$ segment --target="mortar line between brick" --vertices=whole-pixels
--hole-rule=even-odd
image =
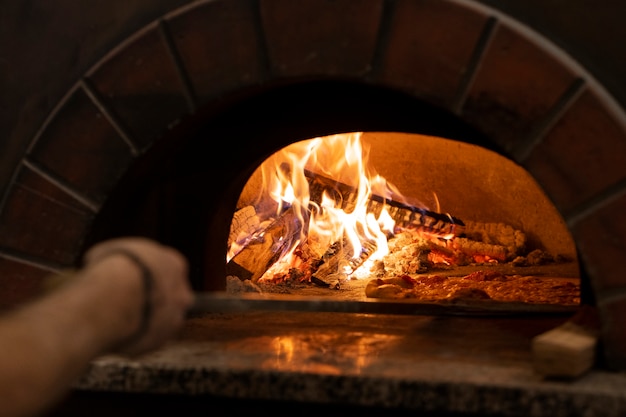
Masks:
[[[480,35],[468,64],[467,68],[460,82],[453,102],[451,106],[451,111],[455,114],[460,114],[461,110],[465,103],[468,94],[476,78],[486,52],[493,38],[498,22],[497,17],[491,16],[486,22]]]
[[[135,143],[131,138],[131,137],[111,110],[104,102],[87,77],[80,80],[80,85],[82,89],[98,109],[105,117],[120,136],[124,142],[128,145],[132,156],[139,156],[139,151]]]
[[[59,112],[67,102],[70,97],[74,94],[79,87],[78,84],[74,84],[56,105],[39,128],[31,140],[26,149],[25,155],[31,154],[49,125],[57,116]],[[0,214],[3,212],[8,198],[19,174],[24,165],[22,163],[18,163],[13,172],[10,180],[6,188],[0,198]]]
[[[99,209],[99,204],[89,198],[76,190],[62,179],[37,163],[26,158],[23,158],[22,164],[33,172],[52,184],[87,208],[93,213],[97,213]]]
[[[512,151],[513,158],[519,163],[523,163],[537,146],[542,142],[545,137],[582,94],[585,90],[587,84],[583,78],[576,78],[557,101],[547,114],[530,133],[525,140],[521,141],[519,145]]]
[[[626,178],[625,178],[600,192],[586,201],[580,204],[564,215],[565,221],[570,228],[574,226],[579,222],[590,215],[626,194]]]
[[[195,113],[197,109],[197,102],[195,92],[190,78],[182,59],[179,51],[175,43],[168,25],[167,22],[162,19],[158,21],[158,26],[162,41],[176,70],[182,85],[184,95],[186,99],[188,107],[191,113]]]
[[[33,137],[26,150],[26,154],[30,154],[34,150],[40,139],[52,121],[55,120],[62,108],[66,105],[68,101],[76,92],[80,88],[78,84],[73,85],[57,104],[55,105],[53,109],[48,115]]]
[[[18,252],[9,250],[5,248],[0,248],[0,258],[17,262],[23,264],[36,267],[36,268],[47,271],[53,273],[59,273],[65,266],[44,261],[25,254],[18,253]]]

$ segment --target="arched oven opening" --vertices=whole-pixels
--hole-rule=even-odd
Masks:
[[[333,134],[355,132],[392,132],[374,135],[376,153],[371,156],[386,168],[387,178],[405,182],[406,196],[415,201],[429,201],[428,209],[434,213],[442,195],[444,205],[454,204],[457,214],[469,220],[511,226],[503,214],[493,214],[501,210],[512,215],[508,221],[519,229],[525,225],[536,230],[520,230],[531,238],[520,244],[518,255],[526,255],[534,249],[568,260],[569,264],[563,273],[555,272],[551,274],[578,278],[577,254],[561,217],[555,217],[556,209],[543,207],[550,203],[522,201],[533,195],[524,191],[525,179],[499,167],[483,167],[484,173],[476,172],[473,185],[467,182],[468,170],[480,171],[480,166],[490,162],[470,147],[459,149],[444,141],[423,143],[427,137],[443,138],[476,145],[486,150],[492,143],[453,114],[397,92],[348,82],[332,81],[309,81],[246,93],[201,111],[193,118],[184,122],[135,163],[122,179],[94,220],[92,229],[84,244],[85,249],[99,241],[117,236],[138,235],[153,238],[181,249],[190,260],[192,284],[197,291],[224,290],[234,262],[226,262],[231,224],[234,213],[242,208],[241,193],[250,177],[264,160],[282,148],[299,141]],[[393,132],[416,133],[414,139],[404,138],[400,145],[395,142]],[[510,189],[488,190],[494,187],[494,175],[504,182],[510,181]],[[491,260],[502,263],[513,260],[513,254],[506,259]],[[540,191],[535,194],[538,199],[546,198]],[[582,295],[590,300],[591,295],[587,292]],[[441,153],[449,155],[443,162]],[[483,197],[471,197],[472,192]],[[248,195],[258,190],[247,190]]]
[[[191,280],[197,290],[225,289],[225,262],[230,224],[240,194],[249,178],[265,158],[293,142],[343,132],[366,131],[411,132],[463,141],[485,147],[493,146],[484,136],[452,114],[395,91],[343,81],[309,81],[257,91],[250,91],[203,109],[155,144],[154,148],[137,160],[119,182],[94,220],[92,229],[84,244],[85,249],[95,242],[111,237],[134,234],[155,238],[181,249],[191,260]]]

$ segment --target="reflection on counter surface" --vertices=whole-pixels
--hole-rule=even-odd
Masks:
[[[439,316],[411,316],[322,313],[300,313],[253,312],[238,314],[208,314],[191,318],[179,340],[154,353],[133,360],[112,356],[100,358],[77,384],[76,396],[98,400],[98,393],[103,393],[102,400],[117,392],[123,400],[125,393],[166,394],[152,399],[154,406],[171,404],[205,413],[221,401],[240,409],[247,403],[258,401],[278,415],[286,415],[284,410],[302,409],[304,413],[316,410],[322,413],[340,409],[367,410],[364,415],[396,415],[419,412],[441,416],[505,415],[546,416],[621,416],[626,410],[625,375],[594,370],[573,381],[548,380],[537,375],[532,368],[529,345],[533,337],[564,322],[568,316],[445,317]],[[121,400],[117,414],[125,415]],[[108,407],[115,407],[115,397]]]

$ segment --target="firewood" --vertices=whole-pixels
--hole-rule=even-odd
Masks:
[[[469,240],[482,243],[499,249],[492,249],[494,252],[493,257],[500,260],[511,260],[516,256],[524,252],[526,248],[527,238],[524,232],[516,229],[509,225],[502,223],[493,223],[473,222],[469,221],[465,223],[464,234]]]
[[[500,245],[489,244],[481,241],[478,241],[465,238],[456,238],[453,243],[454,249],[464,254],[469,256],[482,255],[502,262],[506,261],[508,257],[506,248]]]
[[[568,321],[557,327],[535,337],[532,341],[532,355],[534,368],[537,373],[548,378],[565,378],[570,379],[580,376],[592,368],[595,363],[599,336],[599,322],[597,312],[592,306],[583,306],[577,314]]]
[[[233,216],[230,229],[228,241],[229,246],[234,242],[238,240],[241,235],[246,237],[251,236],[260,228],[260,220],[257,214],[254,206],[246,206],[236,211]]]
[[[292,238],[299,236],[302,227],[301,223],[295,214],[292,208],[288,208],[281,213],[276,220],[254,238],[238,253],[227,263],[227,274],[236,276],[243,280],[249,280],[256,282],[279,258],[282,254],[284,249],[288,248],[292,242]]]
[[[303,226],[294,214],[293,208],[288,208],[266,229],[259,232],[260,222],[253,207],[248,207],[237,212],[233,219],[228,245],[251,230],[255,235],[227,264],[227,274],[236,276],[243,280],[257,281],[278,259],[282,254],[282,250],[292,243],[292,236],[299,235]],[[447,214],[438,213],[381,197],[373,194],[368,201],[367,211],[378,215],[385,207],[398,226],[417,228],[436,235],[457,235],[463,230],[464,222]],[[324,195],[330,195],[342,209],[348,213],[355,209],[357,193],[354,187],[305,170],[305,175],[309,184],[310,202],[320,204]],[[376,242],[364,241],[361,253],[356,257],[342,250],[320,262],[320,266],[315,275],[315,279],[325,283],[330,276],[352,273],[376,251]],[[307,244],[314,254],[314,244]],[[288,165],[282,168],[288,170]]]
[[[317,269],[313,274],[312,279],[319,283],[326,283],[330,286],[334,286],[329,280],[339,281],[356,271],[375,252],[377,248],[376,242],[372,240],[367,240],[362,243],[362,250],[356,258],[351,247],[347,242],[336,242],[328,248],[326,252],[319,261]]]
[[[411,228],[417,228],[426,232],[439,235],[451,235],[456,236],[463,233],[465,224],[461,220],[446,213],[439,213],[423,208],[413,206],[377,195],[373,194],[369,196],[367,204],[367,212],[378,216],[385,208],[398,227]],[[350,213],[354,208],[357,196],[357,190],[350,185],[333,180],[322,175],[312,173],[311,171],[305,170],[305,176],[309,184],[310,200],[319,204],[324,194],[332,197],[335,201],[345,212]]]

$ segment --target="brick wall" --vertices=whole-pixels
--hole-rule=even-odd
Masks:
[[[626,279],[619,263],[626,255],[626,120],[622,110],[588,72],[549,42],[508,17],[472,2],[423,0],[382,0],[350,1],[231,0],[197,2],[162,17],[121,44],[78,80],[33,138],[3,198],[0,214],[0,273],[3,283],[0,302],[9,306],[32,297],[37,282],[47,273],[75,264],[93,220],[128,168],[154,145],[213,102],[242,90],[301,80],[349,80],[399,91],[452,113],[487,136],[495,148],[527,169],[544,189],[569,226],[591,281],[593,292],[602,317],[604,349],[610,367],[626,369],[626,337],[620,324],[626,315]],[[232,192],[242,180],[237,174],[251,168],[255,161],[253,153],[222,169],[220,155],[206,155],[206,162],[227,184],[214,190],[217,208],[209,225],[215,227],[214,240],[224,241],[228,231],[223,219],[236,198]],[[225,144],[226,153],[239,147],[263,147],[245,137],[236,144]],[[220,248],[207,265],[217,266],[224,258]]]

